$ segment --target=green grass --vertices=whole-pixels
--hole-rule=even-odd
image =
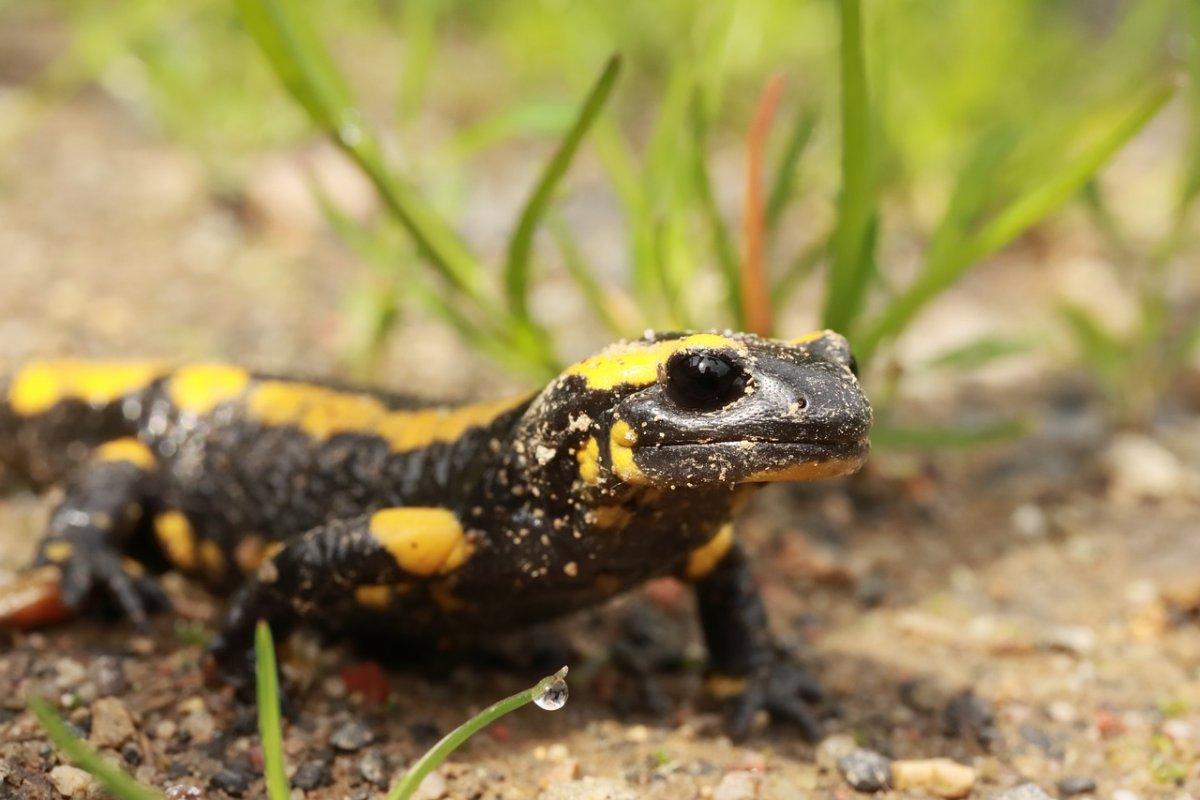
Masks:
[[[255,639],[256,663],[256,694],[258,713],[258,722],[262,749],[264,781],[269,800],[287,800],[290,795],[284,755],[280,697],[278,682],[278,672],[273,641],[269,626],[261,620],[256,626]]]
[[[554,318],[532,301],[543,281],[567,281],[604,337],[635,335],[647,327],[746,328],[751,299],[743,295],[745,230],[761,230],[770,317],[819,321],[849,335],[870,384],[893,371],[893,346],[938,298],[976,268],[1055,221],[1080,198],[1117,259],[1128,266],[1145,316],[1102,381],[1118,397],[1152,361],[1156,384],[1167,383],[1200,343],[1200,324],[1180,319],[1180,303],[1167,291],[1173,263],[1194,252],[1193,209],[1200,187],[1199,11],[1176,0],[1140,0],[1100,14],[1087,4],[1018,0],[776,1],[615,5],[601,1],[497,0],[484,8],[458,0],[421,0],[397,5],[350,0],[335,12],[296,0],[245,0],[216,4],[138,0],[117,14],[100,13],[78,0],[55,0],[72,29],[72,47],[31,90],[42,107],[122,68],[122,93],[154,106],[168,133],[196,146],[225,182],[244,153],[321,133],[345,151],[374,186],[386,213],[364,225],[321,198],[330,225],[371,270],[347,292],[348,360],[367,379],[395,328],[414,311],[450,328],[482,355],[537,384],[560,368],[561,312]],[[1104,195],[1103,169],[1176,93],[1180,96],[1188,132],[1171,164],[1175,195],[1169,233],[1149,246],[1128,235]],[[460,235],[456,224],[479,162],[532,146],[546,148],[545,164],[532,171],[510,237],[486,253]],[[603,263],[555,207],[573,189],[569,171],[590,157],[602,167],[607,197],[589,196],[591,209],[615,203],[625,226],[619,263]],[[731,174],[729,153],[745,153],[756,97],[769,74],[787,75],[777,126],[757,142],[766,190],[763,225],[737,228],[744,174]],[[429,120],[453,120],[456,132],[427,136]],[[1063,323],[1076,337],[1093,335],[1067,313]],[[1094,366],[1092,345],[1079,338],[1080,360]],[[1191,75],[1191,89],[1172,94],[1182,71]]]
[[[256,692],[265,784],[269,800],[288,800],[291,791],[287,781],[283,747],[281,708],[275,650],[269,626],[260,620],[255,631],[256,673]],[[565,667],[556,673],[545,677],[532,686],[484,709],[450,733],[430,749],[401,776],[387,795],[387,800],[408,800],[416,791],[425,777],[475,734],[496,720],[537,700],[551,685],[564,683],[567,671]],[[32,697],[29,706],[50,739],[71,762],[90,773],[118,800],[164,800],[164,795],[156,789],[141,783],[107,760],[74,734],[43,698]]]

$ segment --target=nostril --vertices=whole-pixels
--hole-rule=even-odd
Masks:
[[[798,395],[794,401],[793,408],[796,411],[801,411],[808,407],[809,403],[807,396],[802,395]]]

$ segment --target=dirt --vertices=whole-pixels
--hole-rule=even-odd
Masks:
[[[967,419],[988,411],[1022,411],[1039,424],[1032,436],[987,448],[915,456],[883,451],[864,475],[833,484],[766,491],[745,514],[739,534],[757,556],[759,577],[780,639],[799,648],[831,694],[821,708],[828,734],[894,759],[948,758],[975,771],[971,797],[986,797],[1025,782],[1120,800],[1200,794],[1200,516],[1194,478],[1200,468],[1200,419],[1179,413],[1121,450],[1097,400],[1060,375],[1046,382],[1017,369],[998,382],[909,403],[909,416]],[[337,290],[359,275],[350,258],[317,230],[269,233],[240,205],[213,197],[197,162],[148,135],[105,98],[89,96],[58,110],[4,160],[0,213],[0,366],[35,355],[90,354],[233,358],[257,366],[320,375],[339,369]],[[525,708],[474,739],[437,774],[426,795],[459,798],[738,798],[847,797],[854,793],[834,763],[848,742],[835,737],[817,748],[786,727],[763,727],[745,742],[731,742],[703,697],[689,597],[679,584],[663,581],[613,607],[568,622],[558,631],[585,653],[572,675],[570,702],[559,712]],[[24,707],[32,694],[49,698],[75,726],[144,781],[183,797],[262,797],[254,712],[225,688],[205,685],[199,659],[221,611],[221,600],[169,575],[178,614],[157,619],[146,635],[97,614],[35,634],[0,633],[0,798],[59,798],[74,780]],[[477,660],[425,668],[379,667],[347,645],[328,646],[301,635],[282,651],[290,709],[285,748],[297,797],[370,798],[443,733],[486,704],[525,686],[542,673]],[[602,659],[617,618],[644,608],[684,642],[687,669],[661,677],[671,711],[656,716],[628,708],[629,687]],[[472,394],[495,377],[438,334],[403,338],[385,357],[384,382],[403,389],[403,375],[416,375],[437,394]],[[49,501],[19,494],[0,499],[0,579],[27,562]],[[938,313],[969,317],[990,292],[1025,294],[1030,280],[995,274],[967,284]],[[1147,449],[1167,471],[1144,468]],[[458,365],[433,375],[428,363]],[[920,787],[894,793],[928,796]]]

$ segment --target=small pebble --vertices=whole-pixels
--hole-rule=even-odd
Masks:
[[[539,778],[539,785],[544,788],[558,784],[575,780],[581,777],[581,768],[578,760],[572,758],[560,759],[555,764],[541,774]]]
[[[1095,780],[1087,776],[1077,776],[1067,776],[1059,780],[1056,785],[1059,795],[1063,797],[1068,797],[1083,794],[1093,793],[1097,787]]]
[[[857,744],[851,736],[840,734],[826,737],[818,745],[815,752],[815,760],[818,767],[826,772],[832,772],[838,769],[838,760],[857,749]]]
[[[914,788],[922,789],[940,797],[952,799],[965,797],[973,789],[977,774],[974,769],[945,758],[929,759],[896,761],[892,763],[892,786],[898,790]]]
[[[447,794],[447,787],[446,782],[440,772],[435,771],[428,774],[422,781],[413,795],[413,800],[438,800]]]
[[[346,752],[352,752],[358,750],[374,741],[374,732],[364,723],[357,720],[351,720],[340,727],[330,736],[330,744],[337,749]]]
[[[636,795],[629,790],[624,784],[614,780],[591,777],[586,777],[579,780],[566,783],[561,783],[548,789],[539,796],[539,800],[636,800]]]
[[[96,658],[90,666],[89,670],[91,681],[95,686],[99,696],[123,695],[130,687],[124,671],[123,661],[118,657],[107,655]]]
[[[91,706],[92,721],[89,742],[95,747],[116,748],[135,735],[136,729],[130,713],[121,701],[111,696],[94,701]]]
[[[1032,783],[1024,783],[993,795],[992,800],[1051,800],[1050,796],[1036,784]]]
[[[234,797],[242,797],[250,785],[252,777],[248,772],[233,768],[227,768],[219,771],[211,779],[212,786]]]
[[[60,765],[53,768],[49,774],[49,779],[62,796],[69,798],[87,798],[99,787],[90,774],[83,770],[69,765]]]
[[[985,748],[1000,739],[999,731],[995,726],[993,709],[990,703],[969,689],[954,696],[947,702],[943,714],[944,727],[947,735],[953,737],[969,737]]]
[[[359,763],[359,771],[364,779],[378,787],[385,788],[389,782],[389,776],[386,761],[382,753],[373,750],[364,755]]]
[[[216,729],[216,723],[214,717],[206,710],[202,709],[187,714],[183,719],[180,725],[181,730],[195,743],[206,743],[212,740]]]
[[[167,787],[165,793],[168,800],[202,800],[203,796],[199,788],[185,784],[175,784]]]
[[[293,786],[307,791],[328,784],[331,779],[330,762],[327,760],[316,759],[307,761],[299,766],[294,775],[291,782]]]
[[[859,792],[877,792],[887,788],[891,781],[891,762],[881,754],[870,750],[857,748],[837,759],[837,768],[849,785]]]
[[[746,771],[731,771],[724,775],[712,792],[712,800],[752,800],[758,796],[759,776],[754,773]]]
[[[1023,723],[1018,726],[1018,732],[1025,741],[1035,746],[1045,755],[1052,758],[1060,758],[1063,754],[1063,748],[1045,731],[1028,723]]]

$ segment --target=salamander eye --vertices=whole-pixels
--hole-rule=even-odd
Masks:
[[[855,377],[859,377],[859,368],[858,363],[855,357],[851,354],[849,357],[848,366],[849,370]]]
[[[709,411],[719,409],[742,396],[748,382],[748,376],[739,366],[720,356],[706,353],[679,353],[672,357],[665,366],[665,390],[668,397],[676,404],[685,409],[699,411]]]

